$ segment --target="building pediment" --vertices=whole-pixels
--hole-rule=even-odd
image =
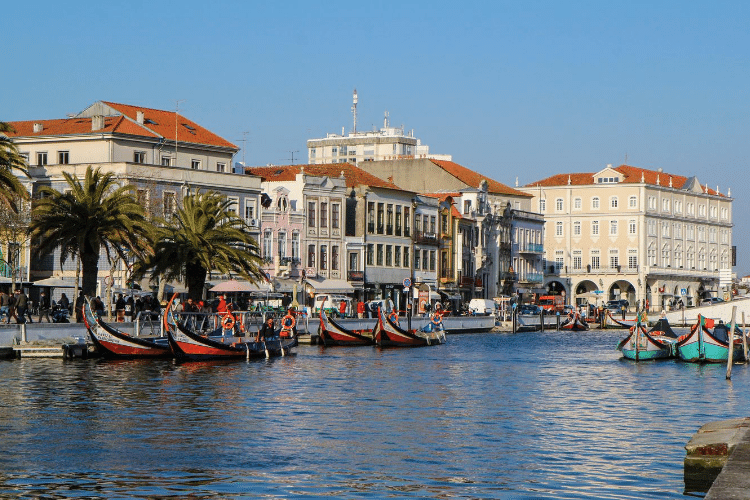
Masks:
[[[623,181],[624,177],[622,173],[616,170],[610,166],[608,166],[600,171],[593,174],[593,184],[604,184],[619,183]]]

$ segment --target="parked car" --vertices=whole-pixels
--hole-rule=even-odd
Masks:
[[[538,315],[541,313],[541,309],[539,306],[531,304],[522,304],[517,307],[517,314],[532,315]]]
[[[701,300],[700,303],[701,306],[708,305],[713,305],[718,303],[722,303],[725,301],[721,298],[717,297],[709,297]]]
[[[486,299],[478,299],[474,298],[469,303],[469,310],[470,314],[475,315],[494,315],[498,309],[497,305],[494,300]]]
[[[608,301],[605,307],[607,309],[614,312],[614,311],[619,312],[623,311],[623,310],[627,311],[630,303],[626,300],[622,299],[620,300],[612,300]]]

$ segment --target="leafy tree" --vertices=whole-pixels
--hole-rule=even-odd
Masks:
[[[118,256],[125,260],[130,252],[141,256],[150,243],[148,238],[152,231],[151,225],[145,220],[143,207],[137,203],[132,186],[119,186],[113,172],[102,173],[101,169],[88,166],[83,182],[75,175],[62,172],[71,191],[63,193],[49,187],[41,187],[40,192],[41,198],[35,202],[30,230],[35,246],[35,255],[42,255],[60,249],[61,265],[68,257],[78,257],[81,267],[83,292],[88,295],[95,294],[98,275],[99,256],[104,249],[110,262]]]
[[[138,279],[151,272],[152,280],[158,278],[185,283],[189,296],[196,300],[202,299],[207,275],[213,271],[229,274],[235,273],[252,282],[264,280],[257,243],[249,232],[247,224],[230,209],[232,202],[213,191],[203,193],[199,192],[184,196],[182,206],[175,214],[163,221],[153,237],[155,243],[153,253],[134,265],[134,276]]]
[[[28,200],[30,197],[28,192],[13,171],[17,170],[28,176],[27,164],[24,158],[18,151],[16,146],[12,141],[5,133],[14,131],[12,126],[5,122],[0,122],[0,203],[16,212],[18,211],[18,205],[15,199]]]

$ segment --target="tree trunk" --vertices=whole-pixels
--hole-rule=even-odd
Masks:
[[[200,264],[189,264],[186,265],[186,285],[188,289],[188,293],[189,297],[196,301],[202,300],[207,273],[207,270],[203,268]]]
[[[90,296],[95,296],[98,277],[98,270],[99,252],[87,252],[82,254],[81,258],[82,268],[82,285],[81,287],[84,294]]]

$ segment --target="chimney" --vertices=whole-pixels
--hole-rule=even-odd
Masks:
[[[96,115],[92,117],[92,131],[95,131],[100,130],[104,128],[104,116],[100,115]]]
[[[41,123],[34,123],[33,126],[33,131],[34,133],[38,133],[43,131],[43,124]]]
[[[144,112],[142,111],[137,111],[136,118],[137,123],[141,124],[142,126],[144,123]]]

